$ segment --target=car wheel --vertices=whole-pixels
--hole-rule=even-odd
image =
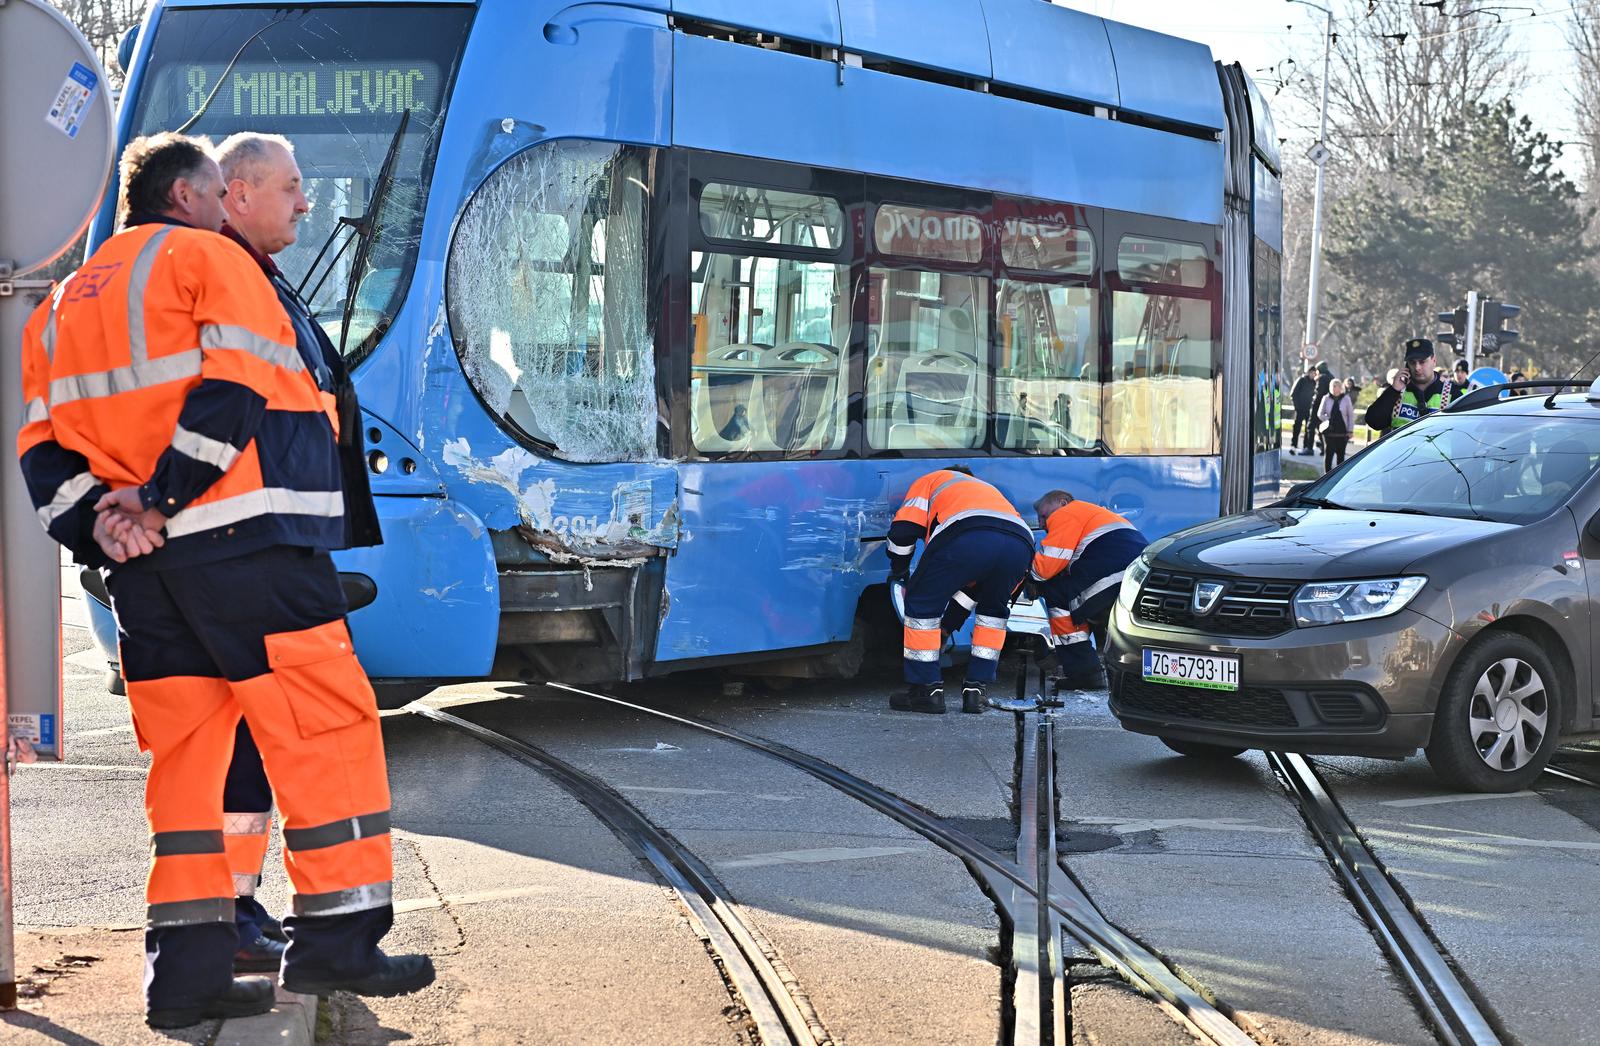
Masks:
[[[1161,742],[1172,751],[1190,757],[1211,760],[1219,760],[1237,757],[1244,752],[1245,748],[1161,737]]]
[[[1424,753],[1438,776],[1451,786],[1478,792],[1506,792],[1525,788],[1542,772],[1557,744],[1559,728],[1559,703],[1554,666],[1536,643],[1520,634],[1501,633],[1470,647],[1449,673],[1436,708],[1431,740]]]

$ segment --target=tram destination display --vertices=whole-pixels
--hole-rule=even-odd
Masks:
[[[326,133],[339,130],[361,132],[392,125],[394,116],[409,110],[416,116],[436,113],[444,89],[443,72],[433,61],[378,61],[239,63],[229,69],[226,64],[175,64],[162,69],[150,97],[150,114],[159,123],[177,127],[207,103],[203,129],[214,134],[260,127],[265,118],[281,133]]]

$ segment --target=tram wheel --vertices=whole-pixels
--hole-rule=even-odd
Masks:
[[[1233,758],[1242,754],[1246,748],[1198,742],[1165,737],[1158,738],[1169,749],[1182,755],[1194,758],[1210,760],[1220,760]]]

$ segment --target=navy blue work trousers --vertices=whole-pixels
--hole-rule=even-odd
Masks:
[[[1108,533],[1093,541],[1068,568],[1040,585],[1040,591],[1047,606],[1053,611],[1067,610],[1076,625],[1087,627],[1093,635],[1095,645],[1103,650],[1106,627],[1126,570],[1143,551],[1149,541],[1137,531],[1124,529]],[[1096,660],[1088,642],[1070,642],[1056,646],[1057,661],[1064,670],[1091,664]]]
[[[971,611],[979,615],[979,624],[1004,630],[1011,599],[1027,573],[1034,549],[1019,531],[974,528],[939,537],[925,550],[907,586],[905,602],[906,641],[903,652],[903,670],[907,683],[931,685],[941,682],[937,647],[929,653],[926,643],[913,643],[913,633],[930,634],[930,625],[951,633],[962,626]],[[976,644],[967,669],[967,678],[975,682],[991,682],[997,674],[998,649],[986,646],[981,657]]]

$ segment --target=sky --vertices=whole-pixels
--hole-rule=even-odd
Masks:
[[[1258,81],[1275,75],[1268,70],[1285,58],[1294,57],[1303,71],[1319,76],[1325,18],[1321,12],[1287,0],[1051,0],[1062,6],[1206,43],[1219,61],[1239,61]],[[1503,16],[1512,28],[1512,46],[1525,56],[1527,85],[1514,99],[1543,131],[1558,139],[1576,138],[1570,107],[1565,91],[1575,65],[1561,30],[1568,5],[1564,0],[1504,0]],[[1300,142],[1302,151],[1315,137],[1314,113],[1293,111],[1266,88],[1281,135]],[[1568,150],[1569,162],[1563,165],[1569,174],[1577,174],[1578,151]],[[1326,6],[1338,6],[1331,0],[1319,0]]]

